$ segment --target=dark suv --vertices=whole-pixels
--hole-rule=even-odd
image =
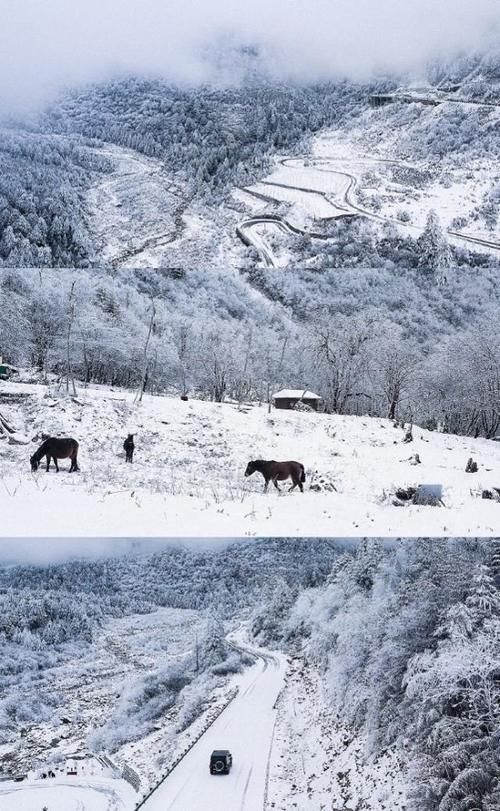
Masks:
[[[232,764],[232,754],[227,750],[214,750],[211,755],[210,760],[210,774],[229,774]]]

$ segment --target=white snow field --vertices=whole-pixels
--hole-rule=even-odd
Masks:
[[[30,779],[21,783],[10,781],[0,782],[0,808],[4,811],[41,811],[45,807],[49,811],[131,811],[135,806],[136,796],[134,790],[125,781],[111,778],[100,778],[84,779],[76,777],[61,777],[46,781]]]
[[[190,201],[190,195],[177,178],[168,173],[161,160],[106,142],[102,147],[91,149],[98,155],[109,159],[113,167],[111,173],[94,184],[88,192],[89,223],[100,257],[114,267],[135,268],[157,268],[166,264],[180,266],[203,262],[232,265],[240,263],[245,252],[244,246],[236,236],[235,230],[240,214],[228,208],[218,207],[215,211],[206,206]]]
[[[258,656],[256,664],[234,679],[239,691],[234,699],[143,806],[144,811],[248,811],[256,811],[265,807],[267,778],[276,714],[275,703],[283,686],[287,663],[285,655],[244,647]],[[229,749],[233,757],[233,765],[229,775],[211,775],[209,771],[210,754],[215,749]]]
[[[386,419],[273,410],[270,415],[266,405],[221,404],[163,396],[145,396],[141,405],[134,405],[134,392],[104,388],[79,388],[76,400],[58,393],[54,387],[24,383],[0,383],[0,411],[16,427],[18,444],[0,441],[3,534],[13,536],[239,537],[244,536],[451,536],[500,534],[500,502],[481,498],[482,491],[500,487],[500,443],[413,428],[414,442],[403,444],[404,432]],[[28,460],[43,435],[72,436],[80,442],[80,473],[68,474],[69,462],[62,460],[59,474],[42,466],[33,474]],[[244,473],[248,460],[260,458],[282,460],[294,459],[305,464],[306,481],[303,495],[284,482],[279,493],[271,486],[264,494],[262,477],[257,473],[245,480]],[[421,484],[438,485],[442,488],[442,506],[394,506],[394,490]],[[122,445],[127,432],[136,433],[134,464],[125,464]],[[469,456],[478,463],[478,473],[464,472]],[[417,453],[422,464],[412,463]]]

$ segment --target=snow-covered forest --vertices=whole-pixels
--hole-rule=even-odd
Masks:
[[[30,380],[40,382],[73,376],[79,385],[98,384],[144,389],[146,393],[182,395],[218,402],[266,402],[270,393],[282,387],[308,388],[322,396],[326,410],[336,414],[356,414],[415,420],[419,425],[472,436],[495,437],[500,427],[500,347],[497,326],[500,305],[498,274],[493,270],[448,270],[445,279],[439,272],[374,270],[346,273],[334,268],[323,274],[302,270],[292,276],[276,268],[272,276],[254,275],[251,287],[240,276],[225,272],[192,268],[189,272],[155,271],[76,272],[3,270],[0,279],[0,347],[4,360],[33,371]]]
[[[186,89],[161,80],[132,77],[69,89],[28,121],[5,121],[0,138],[0,266],[49,267],[123,266],[127,262],[188,267],[197,255],[213,266],[222,261],[251,269],[262,263],[257,240],[244,246],[235,234],[242,217],[264,216],[272,231],[265,237],[281,266],[312,266],[317,272],[332,267],[382,267],[497,266],[500,181],[494,160],[499,151],[498,53],[472,53],[448,64],[434,62],[417,87],[407,75],[360,82],[343,81],[298,85],[277,83],[251,69],[238,86],[203,85]],[[363,167],[350,198],[356,220],[343,222],[341,202],[335,215],[335,195],[324,181],[331,168],[314,175],[317,158],[331,158],[335,138],[343,149],[334,158],[336,170],[354,171],[349,162],[357,149]],[[268,174],[294,156],[306,162],[301,181],[277,177],[269,183]],[[129,221],[129,232],[119,251],[109,253],[102,230],[115,234],[115,217]],[[122,159],[135,161],[140,185],[134,185],[130,168],[121,175],[119,166]],[[165,235],[165,210],[169,196],[174,210]],[[369,103],[375,97],[388,97],[392,102],[373,109]],[[161,180],[162,192],[156,200],[150,178]],[[285,231],[273,227],[273,216],[285,220]],[[326,138],[321,156],[316,154],[318,139]],[[313,222],[302,214],[312,204]],[[388,173],[384,178],[378,171],[384,162]],[[120,182],[119,194],[109,184]],[[286,229],[291,222],[298,232]]]
[[[337,121],[343,121],[358,108],[370,86],[351,86],[347,84],[300,87],[260,84],[257,80],[247,86],[221,90],[208,86],[186,90],[161,82],[130,79],[76,91],[46,111],[39,124],[44,132],[74,133],[123,146],[152,157],[160,158],[168,171],[178,173],[186,181],[187,194],[211,198],[215,203],[223,198],[232,186],[246,185],[267,168],[270,155],[279,150],[293,151],[316,131]]]
[[[172,724],[189,723],[223,675],[249,664],[227,645],[227,634],[244,623],[249,640],[272,649],[280,648],[289,657],[290,677],[280,697],[276,737],[280,763],[270,775],[270,791],[280,798],[279,808],[289,808],[302,777],[279,787],[298,747],[308,758],[307,742],[292,738],[294,673],[300,661],[303,685],[320,678],[324,729],[314,728],[315,752],[325,758],[320,771],[323,795],[311,777],[309,798],[336,797],[364,770],[387,784],[388,773],[376,772],[389,757],[399,764],[398,782],[410,811],[455,811],[460,808],[498,808],[498,662],[500,546],[498,541],[422,539],[344,543],[330,540],[280,540],[238,542],[224,549],[202,550],[172,547],[153,555],[133,554],[120,558],[36,566],[11,566],[0,571],[2,674],[0,697],[3,765],[20,769],[54,761],[78,738],[82,751],[120,748],[135,766],[147,756],[151,729],[164,718],[163,736]],[[197,625],[182,627],[193,641],[195,626],[199,630],[198,667],[194,668],[193,651],[184,650],[174,666],[165,668],[165,651],[181,653],[171,631],[160,642],[153,622],[159,611],[198,612]],[[99,684],[96,663],[108,646],[126,682],[106,693]],[[321,695],[304,694],[300,700],[302,719],[313,717]],[[146,649],[134,645],[141,617],[151,617]],[[95,691],[99,698],[99,715],[90,722],[84,700]],[[85,674],[85,689],[80,702],[64,687]],[[51,729],[60,729],[61,717],[67,717],[65,734],[48,754]],[[120,621],[137,623],[128,628],[128,651],[118,634]],[[331,733],[344,742],[339,751],[327,746],[322,736]],[[132,665],[148,656],[149,672],[144,675]],[[356,743],[358,755],[350,762],[342,755]],[[288,730],[287,747],[282,748],[281,724]],[[371,802],[383,786],[375,784]],[[19,737],[21,727],[28,728],[29,734]],[[135,739],[132,749],[124,742]]]
[[[87,266],[94,255],[93,241],[86,225],[86,193],[94,180],[111,169],[108,161],[84,146],[83,142],[30,132],[4,129],[0,137],[0,266],[27,267]]]
[[[181,724],[187,726],[206,705],[219,680],[249,664],[247,658],[226,642],[226,634],[253,608],[273,601],[281,589],[297,594],[300,589],[323,583],[340,548],[332,544],[318,545],[305,539],[288,542],[274,540],[232,546],[213,551],[173,545],[154,555],[137,554],[94,561],[79,561],[43,566],[12,566],[0,568],[0,663],[0,758],[12,746],[10,758],[14,761],[31,756],[18,740],[21,729],[38,723],[58,728],[66,715],[84,721],[83,706],[74,706],[74,697],[64,689],[54,690],[54,680],[66,667],[69,682],[79,676],[87,685],[98,687],[101,671],[116,667],[112,685],[120,692],[119,701],[111,688],[103,716],[99,700],[90,714],[94,728],[86,720],[87,745],[95,751],[113,751],[127,742],[145,737],[177,701]],[[172,611],[172,624],[152,618],[149,635],[127,655],[124,646],[130,646],[130,628],[125,625],[126,618],[160,611]],[[118,661],[100,662],[103,643],[114,651]],[[121,667],[128,662],[131,672],[141,656],[146,658],[129,679]],[[48,752],[38,742],[38,756],[48,757]],[[81,739],[82,731],[78,724],[75,731]],[[119,621],[125,621],[121,635]]]
[[[360,544],[355,554],[337,559],[326,585],[302,592],[297,599],[285,593],[270,613],[265,610],[254,621],[254,631],[263,639],[296,647],[323,670],[328,684],[334,717],[354,734],[362,734],[372,755],[378,755],[394,746],[405,762],[409,808],[428,811],[453,811],[476,808],[492,811],[499,805],[498,758],[499,688],[498,684],[500,613],[500,544],[496,541],[425,540],[400,542],[390,549],[374,539]]]

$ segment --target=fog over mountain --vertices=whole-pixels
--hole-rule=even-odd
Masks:
[[[161,550],[168,546],[188,545],[191,550],[197,549],[202,550],[211,547],[219,549],[224,545],[235,542],[235,539],[192,539],[188,541],[171,538],[156,539],[112,538],[5,538],[0,541],[0,567],[14,565],[41,565],[56,564],[79,559],[87,559],[96,560],[100,558],[111,557],[133,554],[152,554]]]
[[[16,112],[37,105],[65,86],[130,73],[161,76],[176,82],[233,81],[241,76],[231,55],[244,55],[243,63],[250,58],[255,68],[272,78],[304,82],[341,77],[363,78],[376,72],[419,72],[433,58],[449,58],[484,46],[498,35],[500,18],[497,0],[416,0],[410,3],[392,0],[278,0],[272,3],[262,0],[247,3],[242,0],[210,0],[205,4],[190,0],[178,4],[167,0],[74,0],[69,4],[63,0],[25,0],[21,3],[1,0],[0,59],[0,110]]]

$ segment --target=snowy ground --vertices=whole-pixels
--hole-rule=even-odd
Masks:
[[[161,162],[147,157],[136,152],[111,145],[107,145],[95,151],[111,160],[115,170],[90,190],[88,197],[91,229],[103,259],[117,266],[146,267],[156,262],[167,244],[179,238],[184,224],[181,217],[184,206],[184,193],[164,171]]]
[[[316,669],[298,657],[292,659],[287,674],[286,683],[278,701],[278,714],[271,759],[267,807],[279,811],[320,811],[365,809],[369,811],[399,811],[405,808],[405,786],[402,766],[390,750],[375,761],[368,754],[363,741],[353,735],[341,725],[332,723],[333,710],[328,700],[324,679]]]
[[[481,219],[473,221],[473,210],[481,203],[483,196],[500,178],[498,168],[489,158],[471,160],[464,166],[462,160],[454,162],[451,157],[443,167],[434,160],[421,160],[409,157],[405,160],[397,159],[394,132],[374,132],[367,113],[365,125],[349,132],[337,131],[324,132],[315,139],[312,150],[311,166],[323,170],[340,170],[356,177],[355,193],[351,199],[362,207],[363,211],[398,223],[398,211],[406,211],[410,217],[408,224],[399,223],[400,228],[409,228],[409,234],[423,229],[429,210],[436,210],[444,228],[469,236],[500,244],[500,222],[494,230],[488,230]],[[467,226],[458,228],[451,225],[454,217],[465,217],[471,220]],[[370,205],[370,197],[377,198],[378,206]],[[420,186],[417,178],[428,177]],[[468,244],[457,238],[456,244]],[[500,117],[500,110],[493,115]],[[492,251],[496,257],[499,251]]]
[[[3,495],[2,526],[5,536],[189,536],[193,537],[290,536],[447,536],[500,535],[500,503],[480,498],[482,490],[500,486],[500,443],[433,432],[414,427],[414,442],[403,444],[403,431],[384,419],[275,411],[269,415],[266,406],[238,406],[166,397],[145,397],[141,406],[133,406],[134,393],[106,388],[80,388],[76,402],[43,385],[0,383],[0,408],[28,441],[25,446],[0,442],[1,487]],[[43,433],[77,438],[80,443],[80,474],[68,474],[68,462],[61,462],[61,473],[30,470],[29,457],[38,443],[29,441]],[[304,493],[289,493],[287,483],[279,494],[272,486],[265,495],[259,473],[246,480],[243,474],[249,459],[296,459],[305,465],[307,479]],[[442,485],[443,506],[393,506],[394,489],[422,484]],[[122,443],[128,431],[137,433],[134,465],[125,464]],[[478,463],[479,473],[464,473],[470,456]],[[419,453],[421,464],[411,464],[414,454]],[[319,492],[309,487],[317,483]]]
[[[241,215],[229,207],[215,211],[191,202],[186,190],[177,178],[167,172],[161,161],[112,144],[106,144],[94,151],[112,161],[113,171],[93,186],[88,193],[89,225],[101,258],[115,267],[152,268],[163,266],[185,267],[193,263],[241,264],[246,249],[236,236],[236,227]]]
[[[130,811],[135,805],[135,791],[124,781],[111,778],[95,778],[65,777],[61,776],[53,779],[43,781],[31,778],[23,783],[18,783],[11,781],[0,782],[0,806],[3,811],[41,811],[44,807],[49,811]]]

